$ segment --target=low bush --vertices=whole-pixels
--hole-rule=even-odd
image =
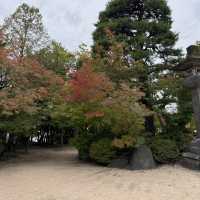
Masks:
[[[90,154],[89,156],[90,146],[92,142],[92,139],[90,135],[88,134],[80,134],[82,135],[77,135],[72,139],[71,139],[70,143],[78,150],[79,154],[79,158],[80,160],[84,160],[85,161],[90,160]]]
[[[155,137],[152,142],[151,147],[153,154],[154,157],[157,162],[162,163],[168,163],[173,162],[177,160],[180,154],[179,150],[175,142],[175,141],[169,139],[163,138],[159,136],[160,137]]]
[[[111,161],[116,155],[116,151],[115,150],[112,146],[112,140],[111,140],[107,138],[102,138],[104,139],[101,139],[96,142],[92,143],[91,147],[90,148],[90,155],[91,159],[95,161],[96,163],[104,165],[108,165]]]

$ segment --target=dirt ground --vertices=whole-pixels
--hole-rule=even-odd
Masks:
[[[4,162],[0,162],[0,200],[200,200],[200,172],[197,172],[185,169],[178,166],[165,166],[154,170],[146,171],[131,171],[106,168],[80,162],[77,158],[77,153],[74,149],[68,148],[62,149],[35,149],[30,151],[28,155],[22,155],[17,159]]]

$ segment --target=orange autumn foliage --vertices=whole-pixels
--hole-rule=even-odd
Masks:
[[[89,119],[92,118],[95,118],[104,117],[105,113],[100,111],[95,111],[97,112],[88,112],[84,115]]]
[[[103,100],[112,90],[113,86],[111,82],[108,77],[106,77],[104,73],[100,73],[96,72],[92,69],[92,62],[88,62],[83,65],[81,69],[74,73],[72,78],[69,82],[69,87],[71,91],[70,95],[69,100],[75,102],[94,102]]]
[[[0,50],[0,68],[2,72],[6,71],[6,77],[3,78],[8,80],[8,84],[4,88],[0,89],[0,113],[2,114],[11,115],[15,113],[26,112],[31,113],[36,112],[38,108],[37,103],[48,100],[56,97],[54,96],[58,95],[60,90],[64,84],[64,80],[54,74],[54,72],[48,70],[41,66],[35,61],[30,59],[26,59],[20,60],[12,58],[9,54],[9,52],[2,47]]]

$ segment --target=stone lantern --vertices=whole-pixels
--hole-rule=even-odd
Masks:
[[[181,71],[185,73],[186,77],[184,81],[184,86],[190,89],[191,89],[192,95],[192,102],[194,115],[196,124],[197,132],[197,136],[192,142],[185,153],[183,153],[183,159],[181,160],[181,164],[186,167],[193,169],[195,169],[200,170],[200,45],[193,45],[187,48],[187,56],[185,60],[174,68],[177,71]]]

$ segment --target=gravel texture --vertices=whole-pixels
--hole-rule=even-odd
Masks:
[[[121,170],[101,167],[78,161],[77,157],[77,153],[74,149],[68,148],[61,149],[35,149],[30,151],[29,154],[20,155],[17,159],[4,162],[0,162],[0,200],[200,200],[200,172],[188,170],[178,166],[164,166],[157,169],[145,171],[135,171]]]

